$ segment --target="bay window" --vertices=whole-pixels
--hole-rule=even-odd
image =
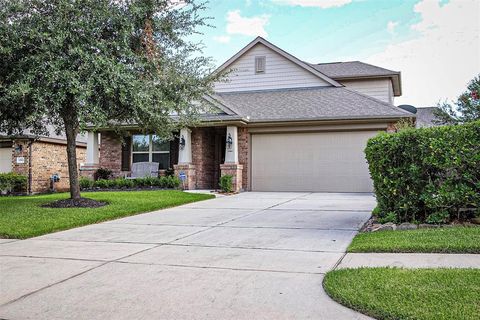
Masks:
[[[155,162],[159,163],[159,169],[168,169],[170,165],[170,142],[162,140],[161,138],[155,135],[133,135],[132,140],[132,163],[141,162]]]

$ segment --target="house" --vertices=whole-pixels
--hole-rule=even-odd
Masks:
[[[439,108],[435,107],[425,107],[421,108],[417,108],[416,115],[416,127],[419,128],[428,127],[439,126],[439,120],[435,114],[435,111]]]
[[[28,194],[37,193],[41,193],[50,191],[51,185],[50,178],[55,174],[59,176],[60,180],[55,183],[55,189],[61,191],[66,191],[69,187],[69,178],[65,136],[56,134],[52,127],[48,127],[49,134],[45,136],[39,136],[32,134],[29,130],[25,130],[23,133],[12,136],[0,133],[0,173],[13,172],[28,176],[27,189]],[[86,138],[80,134],[77,138],[77,155],[78,163],[84,163],[86,159]]]
[[[313,64],[302,61],[259,36],[219,67],[216,72],[220,73],[227,72],[228,81],[215,83],[215,94],[204,98],[216,107],[216,111],[203,115],[200,127],[182,129],[175,140],[165,142],[152,135],[136,134],[133,127],[131,137],[120,138],[107,129],[100,131],[100,140],[97,132],[89,132],[87,158],[88,165],[84,167],[83,175],[89,175],[96,167],[110,168],[118,177],[128,174],[134,162],[151,161],[160,163],[160,169],[175,168],[176,174],[185,177],[185,187],[189,189],[216,189],[220,175],[233,174],[235,190],[272,191],[370,192],[372,185],[363,151],[369,138],[381,131],[389,130],[399,119],[416,117],[411,113],[393,106],[394,97],[401,96],[401,78],[400,73],[357,61]]]

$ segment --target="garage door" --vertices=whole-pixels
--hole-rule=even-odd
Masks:
[[[12,168],[12,149],[13,148],[10,147],[6,148],[0,148],[0,173],[10,172]]]
[[[371,192],[373,188],[364,154],[364,149],[369,138],[376,135],[377,131],[359,131],[355,132],[290,133],[260,134],[252,134],[252,191],[308,191],[331,192]]]

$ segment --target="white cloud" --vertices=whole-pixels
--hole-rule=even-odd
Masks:
[[[395,30],[396,28],[399,24],[399,22],[397,21],[389,21],[387,24],[387,31],[391,34],[395,34]]]
[[[258,36],[267,37],[268,35],[264,28],[268,24],[270,16],[268,15],[264,15],[249,17],[242,17],[239,10],[235,10],[227,12],[227,25],[226,30],[228,34],[238,34],[252,36]]]
[[[352,0],[271,0],[272,2],[285,5],[297,6],[306,7],[318,7],[324,9],[335,7],[339,7],[343,6],[352,2]]]
[[[414,6],[414,11],[420,14],[421,20],[410,28],[419,34],[416,38],[389,45],[385,50],[366,59],[367,62],[402,72],[403,95],[395,100],[396,104],[408,103],[421,107],[431,106],[440,100],[454,99],[465,90],[468,81],[480,73],[480,2],[476,0],[452,0],[448,3],[441,5],[440,1],[422,0]]]
[[[220,36],[216,36],[212,38],[217,42],[222,43],[229,43],[231,38],[229,38],[231,37],[226,35],[222,35]]]

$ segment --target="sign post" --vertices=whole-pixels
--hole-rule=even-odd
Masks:
[[[180,179],[182,183],[183,190],[185,190],[185,184],[187,176],[186,175],[184,171],[180,171],[179,176]]]

